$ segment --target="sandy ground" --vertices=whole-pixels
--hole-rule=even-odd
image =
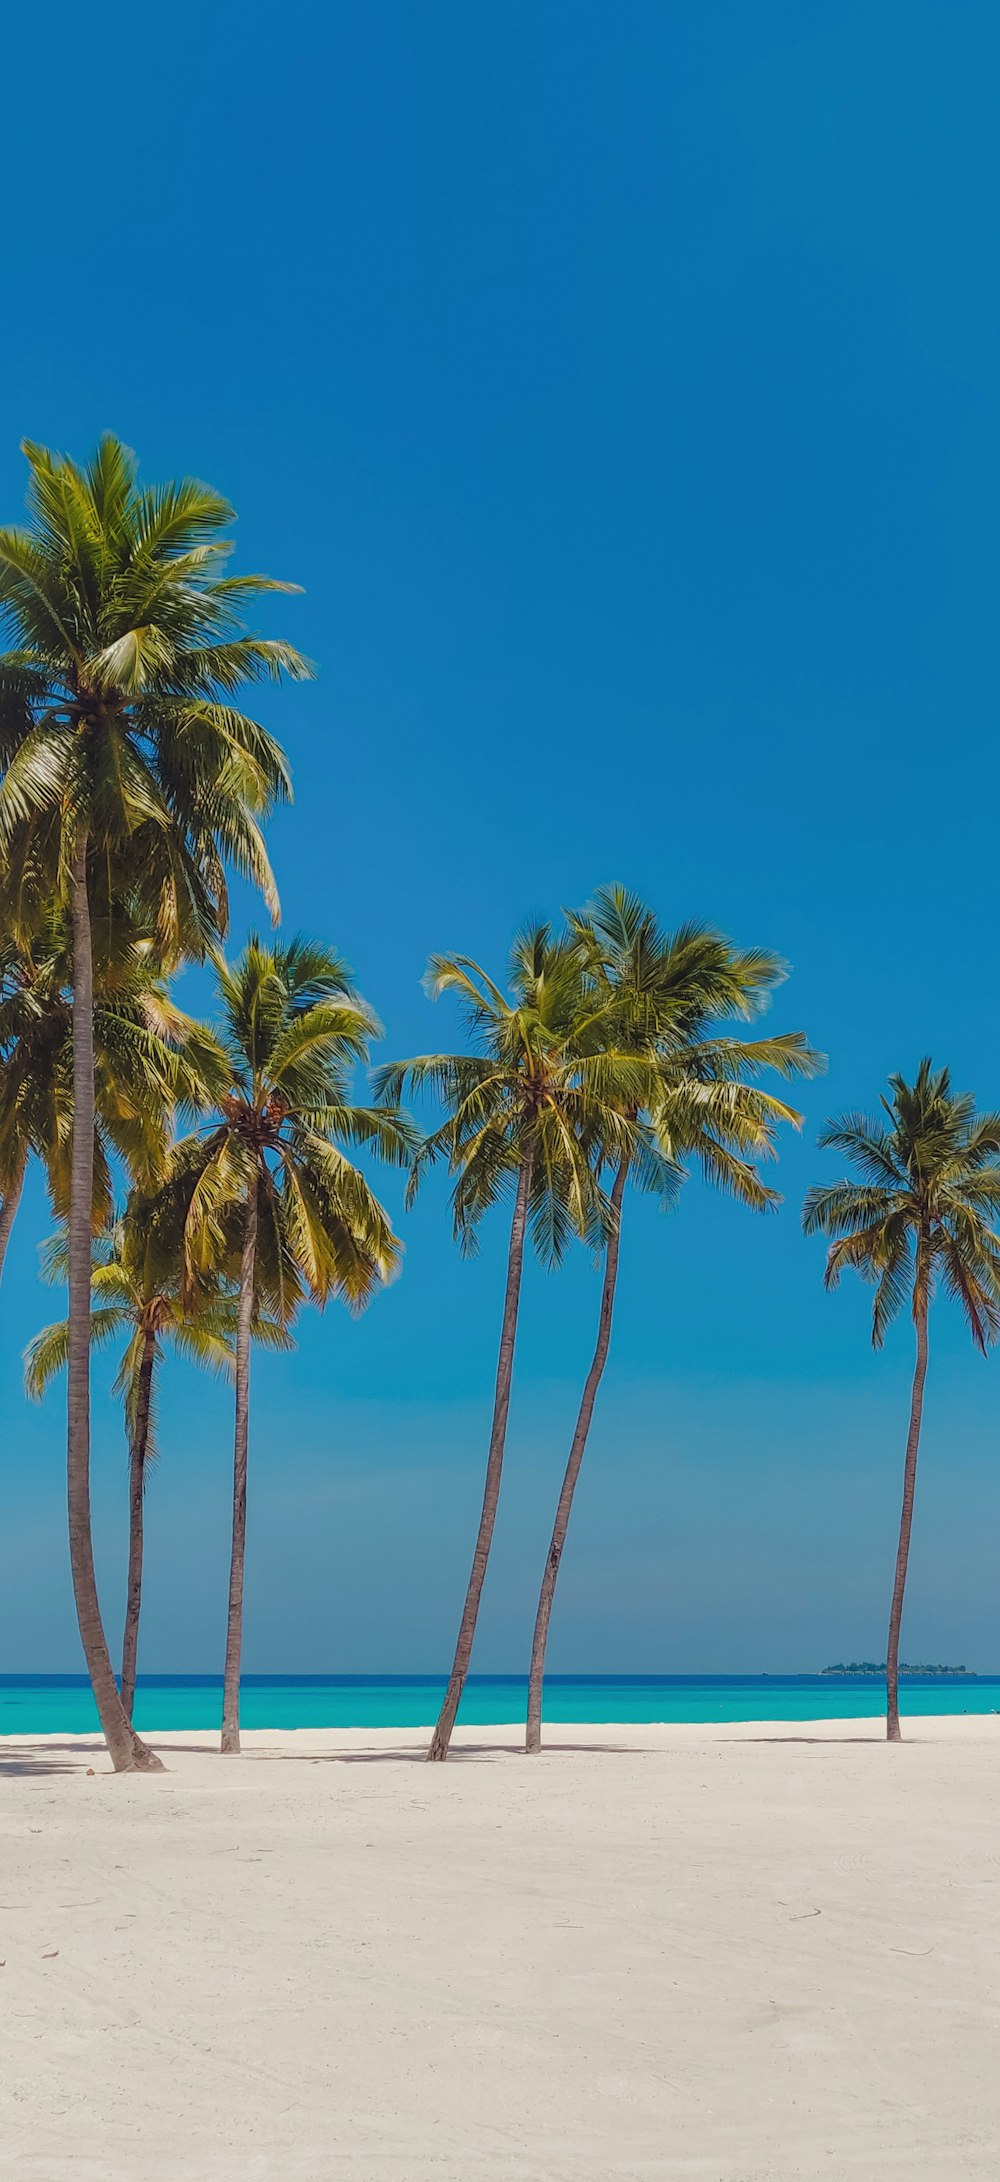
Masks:
[[[417,1763],[422,1737],[401,1733],[250,1734],[242,1760],[221,1760],[198,1736],[158,1738],[171,1771],[155,1779],[112,1778],[99,1747],[80,1738],[0,1743],[1,2176],[40,2182],[617,2182],[673,2177],[710,2182],[961,2182],[1000,2174],[1000,1718],[912,1721],[905,1746],[887,1750],[875,1722],[554,1730],[541,1760],[515,1755],[517,1730],[466,1730],[446,1768]]]

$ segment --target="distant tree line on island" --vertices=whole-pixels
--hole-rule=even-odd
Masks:
[[[247,626],[259,596],[297,588],[257,574],[229,574],[231,507],[197,480],[143,487],[131,451],[108,435],[85,467],[26,441],[29,523],[0,530],[0,611],[10,647],[0,655],[0,1271],[31,1160],[41,1165],[58,1229],[45,1270],[68,1287],[68,1315],[35,1337],[25,1364],[31,1394],[66,1373],[69,1559],[82,1646],[114,1769],[148,1771],[161,1763],[132,1725],[141,1602],[144,1504],[164,1356],[174,1349],[229,1377],[234,1389],[233,1487],[222,1749],[238,1753],[252,1351],[289,1349],[299,1311],[334,1299],[361,1311],[398,1272],[403,1246],[355,1154],[405,1170],[408,1204],[431,1166],[447,1170],[455,1241],[472,1253],[484,1215],[506,1203],[511,1223],[483,1502],[447,1693],[427,1755],[446,1759],[471,1657],[501,1486],[526,1249],[555,1269],[575,1241],[590,1248],[602,1271],[597,1330],[542,1571],[531,1651],[525,1749],[539,1750],[546,1647],[560,1561],[611,1337],[625,1201],[636,1188],[673,1207],[692,1167],[751,1212],[781,1203],[759,1170],[802,1115],[758,1080],[814,1076],[824,1062],[801,1031],[746,1037],[786,972],[779,956],[691,922],[666,931],[648,905],[619,885],[601,888],[583,909],[521,930],[499,982],[463,952],[432,957],[425,989],[458,1002],[462,1046],[380,1066],[360,1101],[353,1088],[382,1029],[336,950],[307,938],[269,945],[252,933],[234,964],[224,960],[230,871],[255,885],[276,925],[281,912],[261,826],[291,790],[283,749],[238,703],[247,687],[313,673],[294,646]],[[925,1059],[912,1084],[895,1074],[876,1119],[854,1112],[826,1126],[819,1143],[845,1153],[854,1177],[808,1193],[803,1226],[828,1237],[827,1286],[849,1267],[874,1286],[873,1344],[905,1305],[914,1321],[916,1353],[886,1661],[826,1671],[886,1674],[888,1740],[899,1740],[899,1648],[933,1293],[939,1286],[958,1303],[981,1353],[1000,1335],[1000,1114],[982,1113]],[[121,1675],[113,1671],[94,1574],[90,1490],[91,1353],[114,1343],[130,1458],[127,1611]],[[173,1001],[169,981],[188,964],[210,961],[215,971],[215,1024],[195,1023]],[[429,1096],[438,1110],[426,1131],[403,1108],[406,1096]],[[372,830],[372,886],[385,883]]]
[[[830,1665],[819,1671],[824,1675],[843,1675],[885,1677],[887,1670],[887,1662],[860,1661]],[[898,1668],[899,1676],[967,1676],[972,1672],[963,1665],[955,1666],[936,1663],[932,1664],[915,1664],[900,1662]]]

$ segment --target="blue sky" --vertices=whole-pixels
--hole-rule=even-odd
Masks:
[[[11,520],[23,501],[22,434],[82,453],[109,426],[138,448],[147,475],[202,474],[239,508],[239,558],[306,586],[273,620],[319,662],[317,682],[265,700],[294,764],[297,806],[271,829],[286,919],[338,943],[386,1024],[385,1057],[451,1041],[455,1020],[418,982],[430,949],[462,948],[497,969],[516,923],[621,878],[671,922],[694,916],[781,951],[792,968],[771,1020],[806,1030],[831,1059],[781,1160],[782,1214],[756,1221],[691,1186],[671,1219],[629,1206],[615,1343],[564,1569],[549,1659],[556,1670],[793,1670],[883,1648],[910,1362],[907,1327],[873,1359],[863,1291],[823,1296],[820,1253],[797,1230],[802,1189],[832,1168],[814,1140],[825,1112],[875,1101],[888,1072],[930,1051],[985,1103],[1000,1102],[996,1006],[998,326],[997,10],[977,1],[593,6],[590,0],[265,7],[253,0],[140,11],[106,0],[98,24],[62,0],[6,24],[7,310],[0,406],[0,507]],[[406,1273],[359,1325],[334,1310],[303,1323],[298,1357],[258,1367],[253,1422],[246,1663],[249,1670],[427,1670],[447,1664],[481,1490],[505,1242],[498,1225],[471,1266],[453,1252],[443,1186],[433,1185],[405,1227]],[[946,1304],[937,1310],[905,1651],[1000,1666],[998,1365],[979,1362]],[[46,1211],[37,1186],[26,1199],[4,1285],[0,1664],[12,1671],[78,1667],[64,1540],[61,1405],[22,1409],[18,1352],[52,1305],[34,1275]],[[593,1337],[597,1279],[583,1256],[556,1278],[528,1277],[504,1496],[476,1663],[483,1671],[523,1667],[554,1494]],[[160,1471],[150,1489],[145,1665],[207,1672],[222,1661],[231,1423],[223,1389],[173,1370],[164,1385]],[[125,1515],[122,1433],[97,1367],[95,1507],[109,1630],[117,1644]]]

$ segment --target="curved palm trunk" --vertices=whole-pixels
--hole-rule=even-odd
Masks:
[[[129,1479],[129,1552],[121,1679],[121,1697],[128,1721],[132,1721],[136,1680],[138,1636],[141,1605],[143,1561],[143,1510],[145,1467],[149,1433],[152,1383],[156,1352],[156,1335],[146,1331],[140,1368],[135,1427],[130,1450]]]
[[[928,1356],[928,1308],[925,1296],[915,1305],[916,1353],[904,1471],[904,1489],[887,1646],[887,1739],[893,1743],[901,1740],[898,1706],[898,1667],[901,1626],[912,1522],[917,1461]]]
[[[0,1277],[2,1277],[6,1251],[23,1190],[27,1164],[27,1150],[25,1149],[12,1178],[0,1209]]]
[[[160,1761],[133,1731],[118,1692],[100,1612],[93,1556],[90,1495],[90,1366],[91,1238],[94,1136],[93,962],[86,868],[87,840],[83,833],[76,844],[71,881],[73,956],[73,1118],[69,1234],[69,1290],[67,1479],[70,1558],[79,1629],[102,1727],[115,1771],[162,1769]]]
[[[256,1179],[246,1204],[238,1309],[235,1381],[235,1425],[232,1543],[221,1743],[222,1754],[240,1754],[240,1674],[242,1645],[249,1405],[250,1347],[258,1219]]]
[[[525,1236],[533,1156],[530,1147],[521,1160],[509,1244],[505,1298],[496,1378],[495,1397],[483,1503],[476,1543],[450,1680],[428,1752],[428,1759],[435,1763],[446,1759],[470,1662],[479,1607],[495,1523],[501,1479],[514,1358]]]
[[[628,1171],[628,1161],[621,1161],[610,1196],[616,1220],[607,1242],[597,1338],[593,1358],[586,1380],[558,1504],[539,1597],[531,1654],[525,1748],[529,1755],[541,1750],[541,1724],[545,1655],[557,1578],[568,1529],[573,1499],[587,1443],[596,1398],[609,1351],[619,1259],[621,1210]]]

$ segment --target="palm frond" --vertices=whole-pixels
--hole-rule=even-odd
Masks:
[[[68,1366],[69,1321],[60,1321],[47,1326],[31,1339],[24,1352],[24,1380],[26,1394],[33,1399],[40,1399],[52,1378]],[[91,1312],[91,1340],[94,1347],[103,1347],[129,1324],[128,1312],[115,1308],[99,1308]]]

